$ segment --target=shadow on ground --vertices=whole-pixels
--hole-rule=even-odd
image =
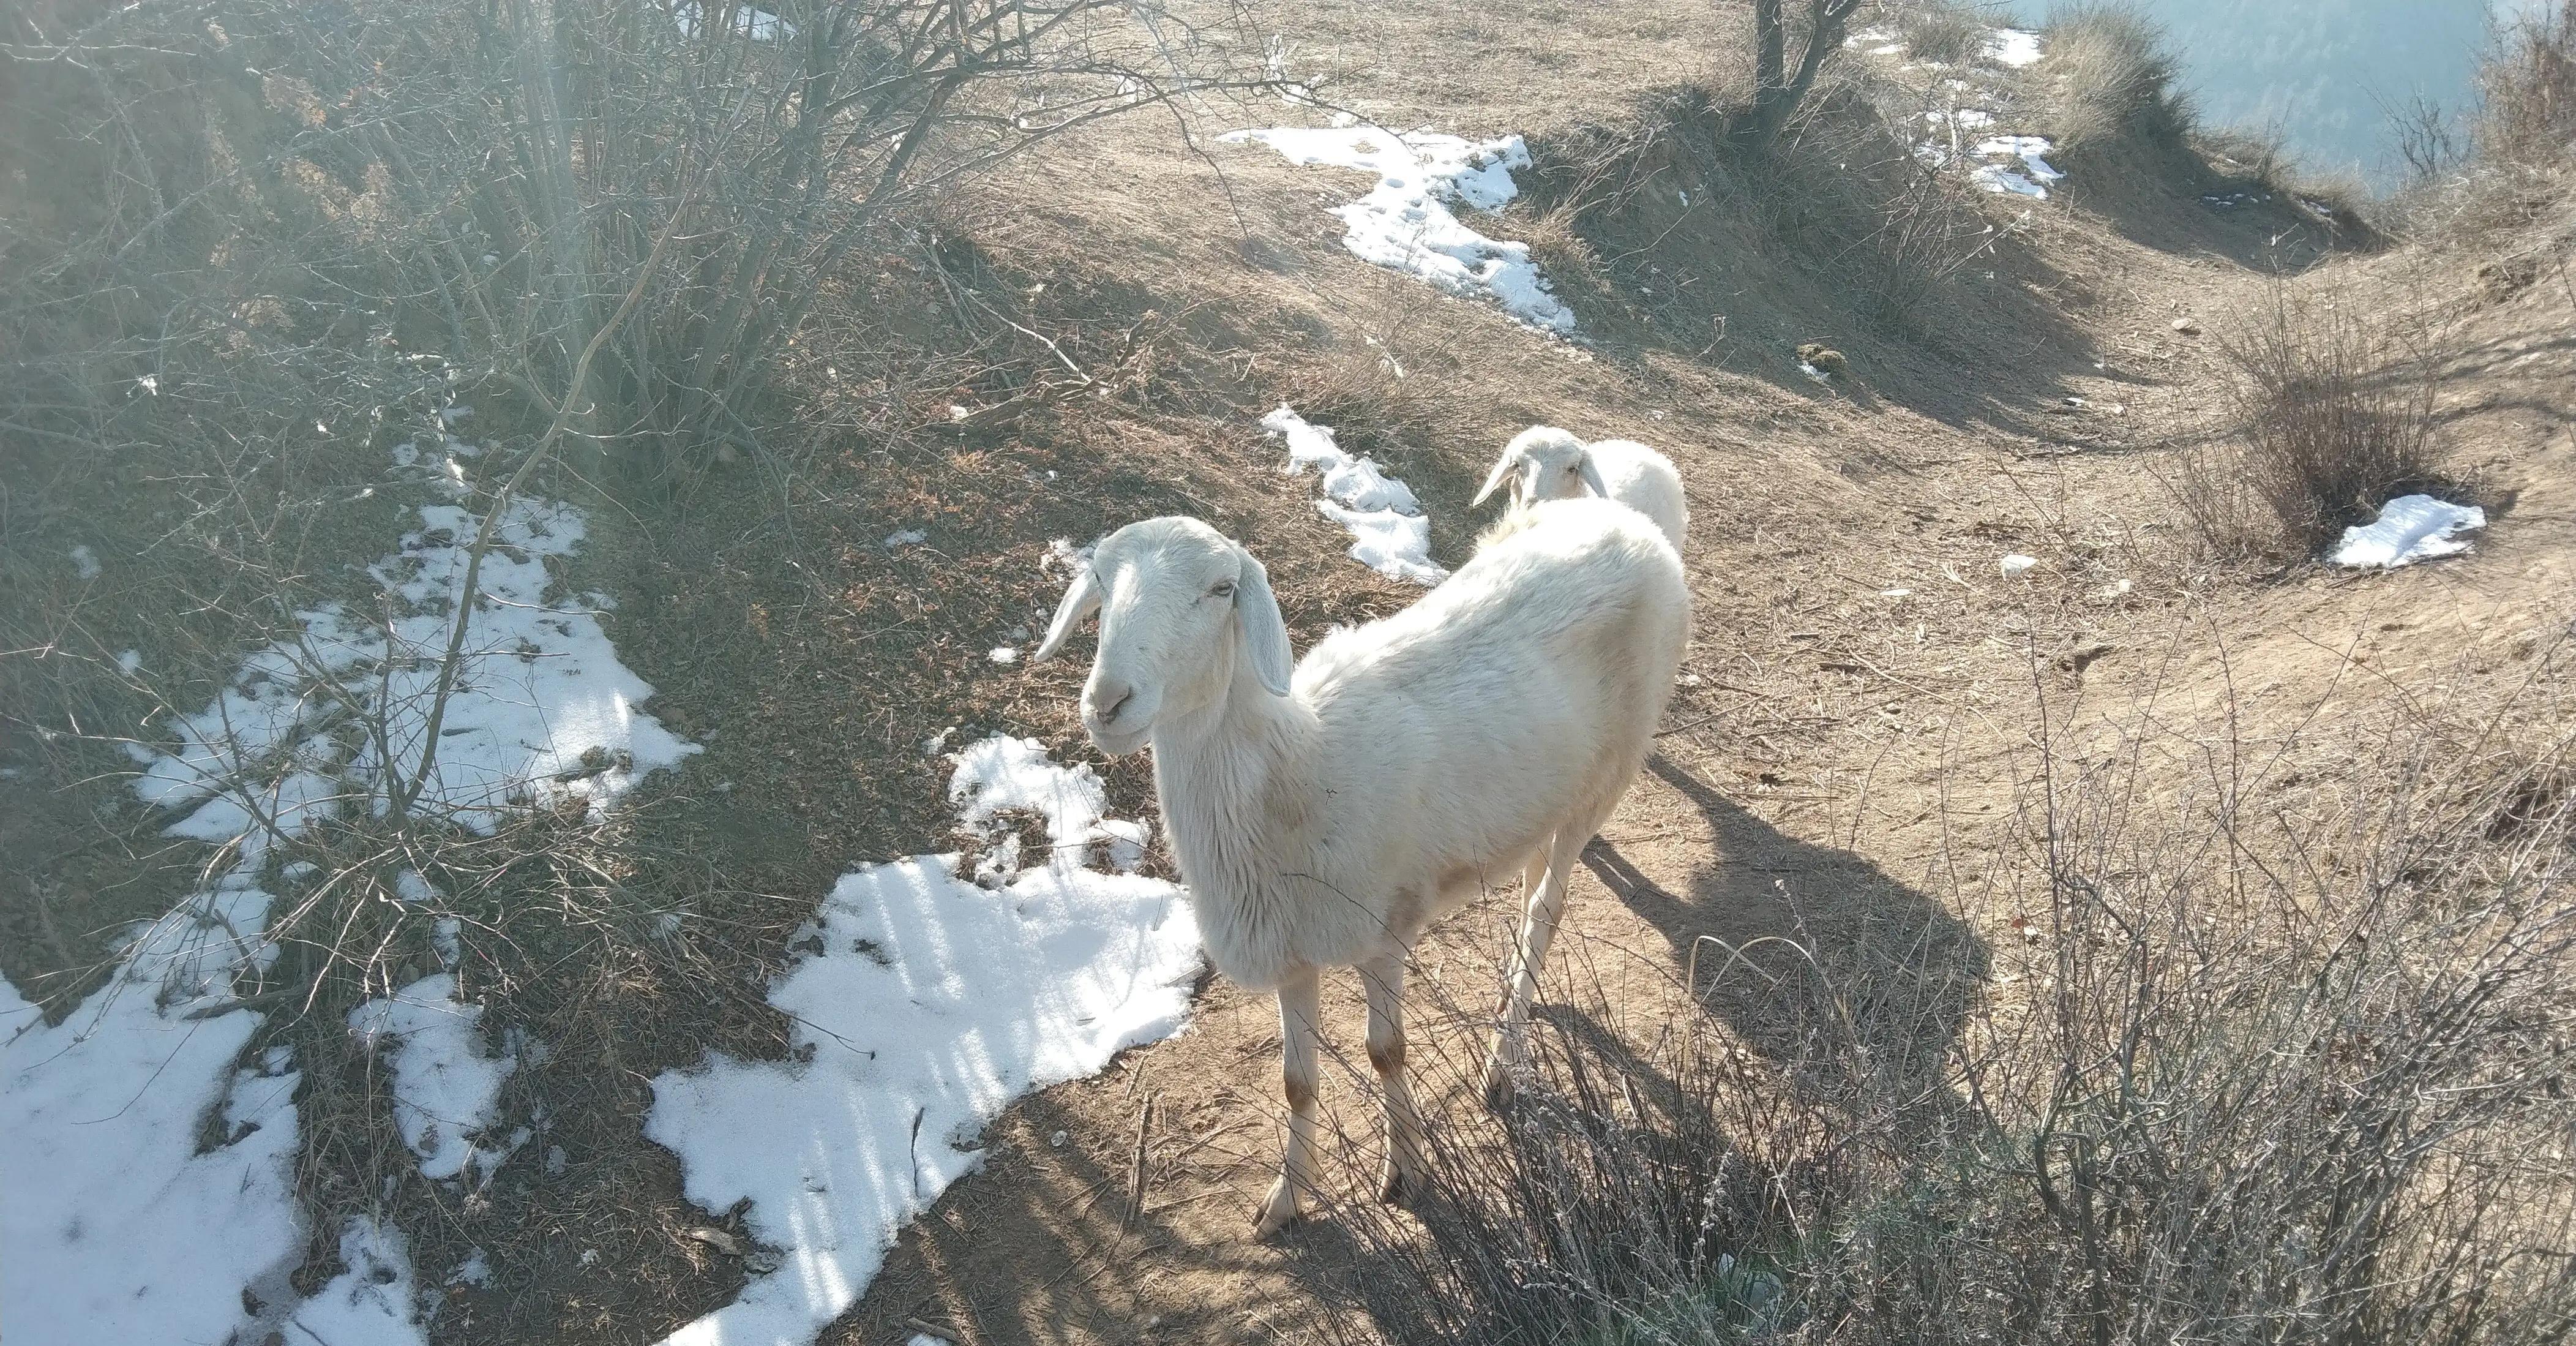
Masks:
[[[1853,1109],[1906,1111],[1950,1101],[1940,1082],[1945,1059],[1990,965],[1985,942],[1936,901],[1903,885],[1853,852],[1802,841],[1773,827],[1667,756],[1658,753],[1646,769],[1685,798],[1704,821],[1711,851],[1679,894],[1658,885],[1608,841],[1595,840],[1584,860],[1615,896],[1665,935],[1693,990],[1750,1046],[1817,1087],[1860,1088],[1862,1094],[1835,1100]]]

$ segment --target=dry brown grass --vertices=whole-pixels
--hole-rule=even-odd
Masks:
[[[2053,10],[2048,25],[2044,62],[2037,68],[2045,83],[2054,139],[2071,158],[2125,141],[2162,146],[2177,146],[2193,125],[2189,105],[2179,87],[2179,64],[2169,49],[2165,35],[2139,7],[2119,4],[2086,4]]]
[[[1980,55],[1997,20],[1981,7],[1949,0],[1916,0],[1893,9],[1894,24],[1912,59],[1953,65],[1966,64]]]
[[[2479,79],[2482,101],[2474,132],[2479,153],[2494,159],[2520,164],[2564,166],[2576,141],[2576,3],[2560,0],[2554,7],[2544,4],[2507,24],[2498,36],[2498,46],[2481,65]]]

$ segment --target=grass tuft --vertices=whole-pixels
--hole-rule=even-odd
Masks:
[[[2420,362],[2365,326],[2347,304],[2296,299],[2276,290],[2267,303],[2218,340],[2232,369],[2231,404],[2244,438],[2241,453],[2228,465],[2252,499],[2262,503],[2281,542],[2310,550],[2334,539],[2345,527],[2370,520],[2389,496],[2436,483],[2432,383]]]

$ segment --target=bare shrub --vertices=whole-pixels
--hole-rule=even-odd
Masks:
[[[2234,466],[2252,493],[2266,504],[2283,538],[2298,549],[2322,545],[2350,524],[2368,521],[2392,493],[2434,483],[2433,384],[2421,361],[2372,331],[2346,304],[2298,299],[2276,288],[2264,305],[2218,339],[2232,367],[2231,408],[2245,440]]]
[[[2401,147],[2412,177],[2398,204],[2410,230],[2431,244],[2481,249],[2497,244],[2518,252],[2525,244],[2511,235],[2549,217],[2565,196],[2571,144],[2576,144],[2576,6],[2560,1],[2529,7],[2497,29],[2477,71],[2480,103],[2455,121],[2419,104],[2400,115]]]
[[[2500,31],[2495,47],[2478,71],[2482,105],[2474,131],[2479,153],[2506,162],[2531,165],[2564,165],[2576,140],[2576,2],[2561,0],[2554,6],[2545,4],[2528,9]]]
[[[1356,1206],[1344,1216],[1391,1276],[1356,1292],[1397,1342],[2121,1343],[2182,1341],[2543,1343],[2576,1322],[2576,1172],[2564,1140],[2576,1116],[2565,1078],[2576,964],[2576,810],[2562,791],[2564,740],[2498,753],[2506,722],[2452,724],[2402,715],[2370,749],[2386,773],[2284,804],[2277,759],[2169,728],[2141,729],[2107,754],[2061,746],[2038,724],[2002,867],[1972,896],[2013,915],[1991,985],[1946,1060],[1918,1092],[1832,1088],[1881,1080],[1891,1025],[1854,1010],[1884,970],[1796,940],[1813,975],[1758,988],[1816,999],[1828,1025],[1813,1051],[1758,1065],[1711,1020],[1688,1009],[1635,1046],[1570,1012],[1557,1019],[1541,1086],[1502,1120],[1437,1148],[1420,1230]]]
[[[582,408],[581,441],[658,479],[702,467],[716,446],[756,447],[771,368],[846,258],[902,244],[905,221],[944,192],[1052,136],[1129,110],[1269,83],[1238,44],[1147,7],[1097,0],[1034,7],[1021,0],[816,0],[764,9],[744,4],[428,0],[329,13],[273,0],[230,0],[198,16],[133,6],[63,42],[16,51],[90,74],[66,85],[103,125],[76,144],[102,185],[82,227],[12,251],[51,254],[13,287],[31,312],[37,279],[103,305],[116,330],[51,348],[76,364],[105,340],[164,347],[195,341],[239,345],[245,316],[286,345],[336,310],[392,336],[377,349],[433,353],[513,392],[541,423],[579,353],[667,224],[681,225],[637,312],[601,353],[596,405]],[[194,141],[156,146],[130,133],[141,108],[202,126]],[[217,77],[172,84],[167,53],[187,54],[182,70],[258,68],[254,91]]]
[[[2201,555],[2220,560],[2231,560],[2272,551],[2279,537],[2279,523],[2239,466],[2242,449],[2231,444],[2194,444],[2181,449],[2166,467],[2149,469],[2172,495]]]
[[[2418,92],[2399,104],[2380,100],[2381,111],[2391,125],[2398,160],[2403,169],[2399,192],[2425,190],[2457,171],[2466,160],[2470,148],[2450,110]]]

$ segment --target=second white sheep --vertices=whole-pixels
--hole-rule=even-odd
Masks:
[[[1680,475],[1666,455],[1635,441],[1615,439],[1587,443],[1562,428],[1541,425],[1525,429],[1506,446],[1474,500],[1478,505],[1509,481],[1513,506],[1525,507],[1543,500],[1570,499],[1593,493],[1629,506],[1653,520],[1678,553],[1687,535],[1688,515]]]

